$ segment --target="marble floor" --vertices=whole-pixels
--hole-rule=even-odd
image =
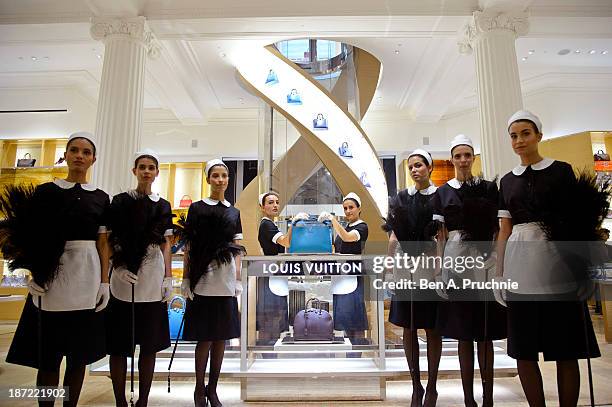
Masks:
[[[409,383],[405,381],[388,381],[386,387],[387,397],[385,401],[319,402],[241,402],[240,397],[240,385],[235,378],[220,382],[218,391],[225,407],[243,406],[352,406],[408,406],[410,401],[411,391]],[[601,316],[594,315],[593,320],[601,350],[602,357],[592,361],[596,406],[612,406],[612,344],[606,344],[603,335],[603,321]],[[15,323],[0,323],[0,388],[30,386],[34,383],[35,374],[32,369],[8,364],[4,362],[15,328]],[[193,380],[189,378],[177,378],[172,385],[172,393],[167,394],[167,384],[164,380],[154,382],[149,401],[149,406],[165,406],[180,407],[193,405]],[[102,376],[87,376],[79,405],[88,406],[113,406],[114,402],[110,379]],[[523,394],[518,377],[504,377],[495,379],[495,402],[497,406],[527,406]],[[459,379],[445,379],[438,382],[439,399],[438,406],[462,406],[461,384]],[[555,363],[541,363],[548,406],[558,405],[556,398]],[[590,406],[586,361],[580,361],[582,378],[579,405]],[[0,400],[0,406],[30,406],[35,404],[30,401],[14,401]],[[477,403],[481,400],[480,385],[475,385]],[[355,385],[359,385],[359,378],[355,378]],[[299,393],[299,383],[296,388]]]

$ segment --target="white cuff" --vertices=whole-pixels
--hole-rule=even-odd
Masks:
[[[277,244],[278,239],[283,236],[283,233],[279,231],[279,232],[275,234],[272,238],[273,239],[271,239],[274,244]]]
[[[173,236],[173,229],[167,229],[164,233],[163,237],[164,236],[165,237],[169,236]]]
[[[234,236],[234,240],[242,240],[243,238],[243,234],[241,233],[236,234]]]
[[[105,226],[99,226],[98,232],[96,233],[101,234],[108,233],[107,227]]]
[[[351,234],[357,237],[357,238],[356,242],[357,241],[361,240],[361,237],[359,231],[355,230],[353,230],[348,234]]]
[[[443,222],[445,222],[445,220],[444,216],[436,214],[434,214],[432,218],[432,220]]]
[[[498,210],[498,214],[497,217],[500,218],[513,218],[508,210]]]

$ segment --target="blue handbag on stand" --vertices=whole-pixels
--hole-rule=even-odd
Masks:
[[[186,303],[184,298],[180,295],[176,295],[171,300],[168,305],[168,314],[170,333],[170,338],[173,340],[177,338],[181,324],[185,311]],[[181,308],[173,308],[172,306],[175,301],[179,301],[181,304]],[[181,333],[178,339],[182,339],[182,331]]]
[[[293,227],[291,241],[289,249],[289,253],[332,253],[332,227],[330,222],[321,223],[315,220],[298,220]]]

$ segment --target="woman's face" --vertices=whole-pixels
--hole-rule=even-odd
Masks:
[[[82,172],[86,172],[96,160],[93,144],[85,138],[75,138],[68,143],[66,151],[64,155],[69,170]]]
[[[271,219],[274,217],[278,216],[280,206],[279,199],[276,195],[269,195],[265,198],[262,210],[265,216]]]
[[[474,158],[473,150],[470,146],[464,145],[459,145],[454,148],[451,153],[451,161],[455,169],[455,170],[463,172],[470,172],[473,164]]]
[[[137,160],[136,167],[132,169],[133,174],[137,177],[138,184],[147,184],[149,185],[153,183],[155,179],[159,174],[159,170],[156,163],[152,158],[144,157]]]
[[[527,156],[538,152],[538,144],[542,138],[542,134],[536,131],[533,123],[526,121],[518,121],[511,124],[509,131],[512,147],[515,153],[520,156]]]
[[[351,223],[359,219],[360,213],[360,209],[357,205],[356,202],[351,199],[348,199],[343,202],[343,207],[345,216],[348,222]]]
[[[207,180],[211,187],[212,192],[217,192],[215,193],[223,192],[227,189],[229,178],[228,172],[226,168],[222,165],[218,165],[211,168],[209,172],[209,176]]]
[[[419,183],[428,182],[430,177],[430,172],[431,168],[427,165],[421,156],[414,155],[409,158],[408,163],[408,167],[410,175],[413,181]]]

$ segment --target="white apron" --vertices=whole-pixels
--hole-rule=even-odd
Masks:
[[[60,266],[56,277],[50,284],[46,293],[42,298],[42,309],[46,311],[68,311],[92,309],[96,307],[96,299],[101,281],[100,262],[95,241],[87,240],[67,241],[62,255],[60,259]],[[33,296],[31,301],[38,307],[38,299]]]
[[[159,245],[149,245],[147,249],[147,255],[138,272],[138,281],[134,286],[134,302],[154,302],[162,300],[161,288],[165,273],[165,267],[163,255]],[[131,302],[131,284],[121,280],[114,269],[110,279],[110,288],[113,296],[122,301]]]

